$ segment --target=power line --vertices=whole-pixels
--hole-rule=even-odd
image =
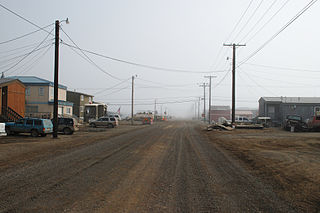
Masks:
[[[312,70],[308,69],[294,68],[282,67],[276,66],[264,65],[249,63],[243,63],[246,65],[261,67],[268,68],[279,69],[283,70],[287,70],[301,72],[307,72],[316,73],[320,73],[320,70]]]
[[[21,71],[22,72],[15,74],[18,75],[24,74],[28,72],[39,62],[41,58],[45,56],[47,53],[52,47],[52,45],[48,47],[38,58],[29,65],[26,69]],[[39,55],[38,53],[34,58]],[[15,71],[14,69],[13,73]],[[19,69],[22,67],[18,68]]]
[[[51,30],[50,32],[45,29],[45,28],[40,26],[36,24],[24,17],[15,12],[10,9],[6,7],[2,4],[0,2],[0,7],[1,7],[6,10],[20,18],[32,25],[46,32],[51,35],[53,35],[52,32]]]
[[[245,38],[247,38],[247,37],[255,28],[263,19],[266,15],[271,9],[277,1],[278,0],[274,0],[271,4],[263,14],[258,20],[251,28],[245,36],[241,39],[240,38],[240,42],[238,43],[242,43]]]
[[[15,41],[22,38],[26,37],[42,30],[52,25],[53,25],[53,23],[51,24],[46,26],[34,31],[28,33],[17,37],[6,41],[0,42],[0,46],[2,44],[10,43],[9,42]]]
[[[0,63],[4,63],[9,62],[16,59],[20,58],[29,54],[32,53],[36,52],[42,49],[52,45],[52,43],[45,45],[40,47],[36,49],[33,49],[32,51],[19,55],[12,57],[11,58],[0,61]],[[16,54],[11,54],[7,56],[15,55]],[[7,57],[3,57],[1,58],[5,58]]]
[[[282,32],[288,27],[304,13],[315,3],[318,1],[316,0],[312,0],[300,11],[285,25],[276,33],[269,39],[264,43],[256,50],[245,59],[244,60],[240,62],[238,66],[240,66],[244,63],[246,62],[259,52],[269,43],[274,39]]]
[[[256,13],[262,4],[264,0],[261,0],[257,7],[256,7],[254,11],[247,21],[240,30],[237,34],[233,40],[235,41],[236,39],[246,27],[250,21],[251,21],[253,17]]]
[[[247,40],[248,41],[244,43],[246,43],[250,42],[260,31],[261,33],[261,30],[265,28],[265,26],[269,24],[278,13],[285,7],[290,0],[288,0],[279,8],[280,9],[276,11],[264,25],[260,28],[259,29],[256,33]]]
[[[63,29],[62,27],[61,29],[62,31],[75,46],[77,49],[81,51],[81,52],[90,63],[92,64],[101,71],[111,77],[117,80],[118,80],[122,81],[120,80],[123,80],[111,74],[103,69],[98,65],[86,54],[85,53],[72,39]],[[65,44],[64,42],[61,43]]]
[[[111,60],[127,64],[135,66],[137,66],[152,69],[170,72],[174,72],[187,73],[194,74],[209,73],[220,72],[224,72],[227,70],[221,70],[203,71],[198,71],[186,70],[178,69],[166,68],[155,66],[143,64],[138,63],[112,57],[108,56],[98,53],[84,49],[79,48],[79,47],[68,44],[64,42],[63,43],[63,44],[72,48],[74,48],[84,52],[90,53],[90,54],[105,58]]]
[[[119,83],[114,85],[114,86],[107,88],[104,89],[93,94],[94,95],[96,95],[106,91],[107,90],[109,90],[115,88],[115,87],[120,85],[129,80],[130,79],[132,78],[127,78],[129,79],[126,79],[123,81]]]
[[[39,42],[35,42],[37,43],[34,43],[20,47],[4,51],[0,51],[0,54],[7,54],[5,53],[13,52],[17,50],[26,49],[30,49],[38,44],[39,44]],[[54,39],[50,39],[47,41],[51,41]]]
[[[17,62],[17,63],[3,71],[3,73],[5,73],[15,67],[19,64],[31,54],[35,51],[36,51],[36,49],[40,47],[42,43],[44,43],[47,39],[50,34],[46,34],[48,35],[42,40],[42,42],[38,45],[30,52]],[[54,28],[50,31],[52,32]]]
[[[231,37],[234,32],[244,17],[251,5],[253,1],[254,0],[251,0],[249,4],[245,10],[242,14],[238,21],[231,32],[227,38],[224,42],[225,43],[229,42],[228,41]],[[222,49],[223,51],[223,46],[221,46],[216,58],[215,62],[216,60],[216,62],[214,66],[215,70],[220,63],[218,65],[217,62],[218,61],[220,54],[221,56]]]

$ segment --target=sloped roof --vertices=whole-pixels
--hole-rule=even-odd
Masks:
[[[0,85],[6,84],[12,82],[13,81],[17,81],[24,87],[25,87],[22,83],[22,82],[17,79],[7,78],[0,78]]]
[[[310,103],[308,104],[316,103],[320,103],[320,97],[262,97],[260,98],[267,102],[271,102],[288,103]]]
[[[211,110],[230,110],[230,106],[211,106]]]
[[[0,78],[0,84],[9,83],[7,82],[13,81],[16,79],[6,78]]]
[[[39,85],[43,85],[54,86],[54,83],[50,81],[34,76],[11,76],[7,78],[16,79],[17,79],[21,81],[23,84],[28,85],[35,85],[33,86]],[[66,89],[67,89],[67,87],[63,85],[59,84],[59,88]]]

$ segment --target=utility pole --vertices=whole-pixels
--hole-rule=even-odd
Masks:
[[[204,76],[205,78],[209,78],[209,110],[208,114],[209,120],[209,124],[211,124],[211,100],[212,96],[211,98],[212,94],[211,96],[212,90],[212,78],[216,78],[218,76]]]
[[[206,98],[205,88],[209,85],[207,83],[206,83],[199,84],[201,85],[199,86],[204,88],[204,100],[203,98],[204,102],[204,122],[206,122],[206,101],[205,96]]]
[[[198,120],[200,120],[200,105],[201,97],[199,97],[198,100]]]
[[[133,121],[134,109],[134,82],[135,76],[132,76],[132,93],[131,108],[131,125],[133,125]]]
[[[55,54],[54,73],[54,99],[53,118],[53,138],[57,138],[58,126],[58,78],[59,60],[59,29],[60,25],[59,20],[56,20],[55,23]]]
[[[232,43],[234,44],[223,44],[223,46],[232,46],[233,50],[233,54],[232,67],[232,125],[234,125],[235,121],[235,77],[236,61],[236,47],[243,46],[247,46],[244,44],[238,44]]]
[[[156,120],[156,99],[155,99],[154,112],[154,120]]]

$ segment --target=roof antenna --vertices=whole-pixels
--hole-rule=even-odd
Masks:
[[[1,78],[5,78],[4,73],[3,71],[1,77]]]

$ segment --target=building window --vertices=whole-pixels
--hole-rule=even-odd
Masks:
[[[89,103],[93,102],[92,101],[92,97],[89,97]]]
[[[320,106],[316,106],[315,105],[314,110],[315,115],[320,115]]]
[[[84,95],[81,95],[80,97],[81,101],[84,101]]]
[[[84,111],[84,106],[80,106],[80,112],[83,113]]]
[[[67,108],[66,110],[67,112],[65,113],[70,114],[71,114],[71,108]]]
[[[45,88],[41,87],[39,89],[39,96],[44,96],[44,89]]]
[[[30,87],[27,87],[25,91],[26,96],[30,96]]]

